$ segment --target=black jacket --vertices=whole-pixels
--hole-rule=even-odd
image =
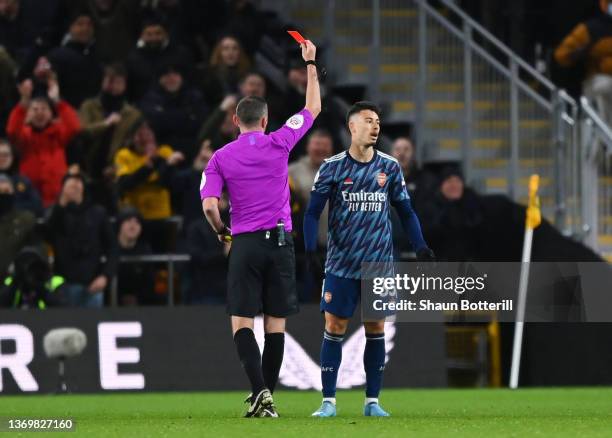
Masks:
[[[189,79],[193,65],[192,55],[188,50],[181,46],[177,46],[171,43],[169,45],[159,50],[152,50],[145,47],[138,47],[133,49],[129,54],[127,58],[126,64],[128,71],[128,86],[127,88],[130,102],[137,102],[141,100],[144,95],[154,84],[159,75],[160,68],[170,63],[178,64],[184,69],[186,78]]]
[[[55,273],[64,277],[67,282],[87,285],[97,276],[103,274],[110,280],[115,274],[117,267],[117,243],[105,209],[99,205],[91,204],[86,201],[82,205],[63,207],[54,204],[46,224],[46,230],[47,240],[53,245],[55,260]],[[103,255],[107,261],[102,261]]]
[[[198,130],[208,113],[208,107],[201,93],[196,89],[184,86],[175,94],[169,93],[161,87],[157,85],[145,95],[139,106],[154,130],[159,143],[171,145],[173,149],[184,153],[189,163],[199,148],[197,141]]]
[[[84,100],[97,95],[100,89],[102,78],[102,68],[97,58],[94,44],[84,45],[73,41],[69,41],[62,46],[52,50],[48,55],[48,58],[58,76],[59,85],[61,96],[74,107],[78,108]]]
[[[174,174],[171,180],[171,188],[172,194],[178,204],[179,210],[183,219],[183,231],[186,235],[190,224],[195,221],[202,220],[203,216],[202,209],[202,202],[200,196],[199,188],[202,176],[202,172],[192,168],[187,168],[178,171]]]
[[[442,261],[460,261],[477,259],[480,249],[479,229],[483,221],[483,215],[479,195],[465,187],[463,196],[459,201],[449,201],[438,191],[429,202],[424,203],[420,217],[422,229],[426,241],[434,251],[438,259]]]
[[[226,293],[227,284],[226,280],[227,274],[228,258],[223,252],[223,245],[218,239],[216,234],[205,220],[192,222],[187,232],[187,250],[191,257],[190,268],[192,278],[189,295],[186,299],[186,304],[196,304],[206,302],[224,302]]]
[[[125,262],[120,264],[118,268],[117,281],[118,293],[120,297],[130,295],[136,296],[138,304],[155,304],[157,300],[154,293],[154,277],[152,264],[148,263]],[[119,252],[120,256],[145,256],[153,253],[149,244],[140,240],[133,248],[124,248],[119,245]]]

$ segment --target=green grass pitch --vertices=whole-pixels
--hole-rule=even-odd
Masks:
[[[314,392],[280,391],[274,395],[281,419],[241,419],[243,392],[119,394],[46,396],[0,396],[0,418],[19,417],[72,417],[76,422],[76,433],[64,433],[65,436],[96,436],[111,437],[196,436],[283,437],[288,436],[315,437],[392,437],[396,436],[455,437],[532,437],[612,437],[612,388],[578,388],[574,389],[466,390],[384,390],[380,402],[393,416],[389,418],[366,418],[362,416],[363,393],[359,391],[340,391],[338,395],[338,417],[329,419],[309,418],[310,413],[318,407],[320,395]],[[18,434],[6,433],[7,438]]]

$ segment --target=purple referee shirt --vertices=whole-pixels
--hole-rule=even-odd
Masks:
[[[251,132],[242,134],[234,141],[227,144],[215,152],[203,173],[200,186],[200,195],[202,200],[208,197],[220,197],[224,185],[229,195],[232,234],[237,234],[275,228],[279,220],[283,220],[286,232],[292,231],[289,184],[288,183],[288,160],[291,150],[310,128],[313,123],[313,117],[307,109],[303,110],[289,118],[281,128],[269,134],[261,132]]]

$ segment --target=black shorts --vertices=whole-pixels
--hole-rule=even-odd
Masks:
[[[230,315],[246,317],[254,317],[261,313],[275,317],[285,317],[299,312],[296,286],[294,242],[291,235],[286,233],[286,246],[278,246],[276,230],[268,230],[241,234],[233,236],[231,250],[229,256],[227,310]]]

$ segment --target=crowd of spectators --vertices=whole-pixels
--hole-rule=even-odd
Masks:
[[[304,104],[306,68],[299,56],[299,48],[289,41],[279,46],[284,56],[272,63],[285,79],[280,83],[256,58],[264,36],[285,31],[279,19],[261,11],[250,0],[129,0],[0,0],[0,233],[2,240],[0,251],[0,302],[10,307],[41,307],[58,304],[97,308],[109,303],[109,292],[114,282],[119,305],[165,303],[168,290],[166,266],[132,262],[120,263],[120,259],[172,253],[189,254],[191,261],[178,267],[178,300],[185,303],[223,302],[227,253],[203,220],[198,190],[202,171],[215,150],[236,138],[238,131],[231,118],[241,97],[255,95],[270,101],[270,129],[276,129]],[[320,124],[306,155],[305,142],[294,156],[296,173],[308,176],[296,179],[300,185],[299,205],[305,205],[305,190],[322,160],[334,151],[330,132],[336,128],[329,115]],[[227,201],[223,213],[229,215]]]
[[[0,267],[0,306],[22,308],[62,305],[100,307],[110,303],[111,288],[120,306],[166,303],[169,290],[166,264],[135,262],[134,258],[171,253],[188,254],[191,260],[177,267],[175,300],[187,304],[224,302],[228,247],[221,244],[203,218],[198,190],[202,171],[216,150],[239,135],[232,118],[240,97],[256,95],[269,102],[269,129],[274,130],[305,104],[306,69],[295,44],[280,45],[284,58],[271,60],[283,80],[270,73],[268,64],[258,62],[260,43],[269,34],[285,33],[279,20],[259,10],[248,0],[0,0]],[[410,138],[399,137],[390,151],[399,160],[417,212],[423,215],[424,231],[436,253],[450,260],[461,255],[443,250],[463,246],[452,239],[467,230],[464,241],[482,224],[477,195],[465,187],[457,169],[445,169],[442,180],[418,168]],[[312,301],[319,297],[318,287],[303,268],[302,220],[315,176],[322,161],[350,145],[341,143],[344,115],[323,85],[323,109],[312,131],[291,151],[289,176],[301,300]],[[411,248],[399,225],[393,229],[398,259]],[[318,240],[323,257],[327,236],[325,210]],[[222,215],[229,216],[228,200],[221,199]]]

